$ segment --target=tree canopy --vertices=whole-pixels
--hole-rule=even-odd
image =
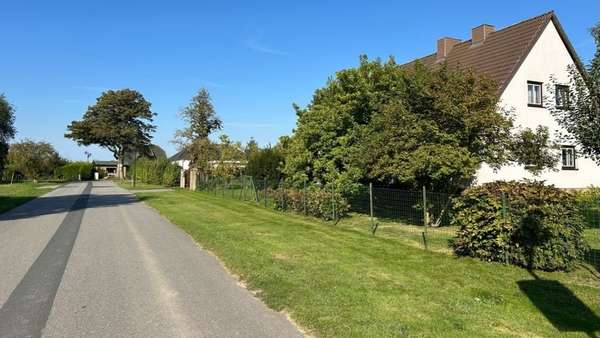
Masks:
[[[9,142],[15,135],[16,131],[14,127],[14,109],[12,105],[8,102],[4,94],[0,94],[0,174],[4,166],[9,146]]]
[[[286,146],[286,161],[284,172],[294,181],[309,180],[323,184],[333,184],[344,190],[352,190],[356,184],[371,181],[381,184],[409,188],[416,188],[424,185],[431,189],[442,191],[454,190],[467,185],[483,161],[498,169],[510,159],[509,146],[513,124],[510,114],[498,109],[497,87],[492,81],[466,70],[450,69],[444,65],[431,70],[419,64],[409,69],[398,65],[392,58],[386,62],[370,61],[363,56],[358,67],[339,71],[324,87],[316,91],[309,105],[302,109],[296,106],[298,120],[296,130]]]
[[[213,158],[214,153],[216,152],[215,145],[209,140],[208,136],[214,132],[222,128],[222,121],[217,115],[212,103],[209,92],[203,87],[192,99],[189,105],[182,110],[180,114],[187,124],[185,128],[176,131],[174,142],[179,144],[180,148],[186,150],[191,157],[191,163],[198,168],[202,170],[208,169],[206,163]]]
[[[130,89],[110,90],[103,93],[97,100],[95,105],[88,107],[81,121],[73,121],[68,127],[68,131],[64,136],[74,140],[81,145],[96,144],[109,150],[122,166],[125,156],[125,152],[129,149],[149,146],[155,126],[151,124],[155,115],[151,110],[151,105],[139,92]],[[122,176],[122,171],[118,174]]]
[[[568,69],[569,73],[568,94],[565,96],[566,102],[560,106],[554,105],[550,107],[552,113],[564,131],[561,135],[564,140],[570,141],[578,145],[579,151],[585,156],[593,160],[600,165],[600,22],[595,27],[590,30],[596,44],[596,52],[590,64],[585,67],[583,75],[578,68],[573,66]],[[549,91],[555,95],[556,86],[552,86]],[[553,84],[557,84],[555,80]]]
[[[37,142],[28,139],[12,144],[8,154],[8,164],[7,169],[11,171],[20,173],[29,179],[38,180],[40,177],[52,175],[54,169],[66,163],[64,159],[61,158],[52,145],[46,142]]]

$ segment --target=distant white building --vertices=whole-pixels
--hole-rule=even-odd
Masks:
[[[453,66],[470,68],[491,78],[499,84],[501,93],[500,103],[503,108],[515,110],[515,124],[534,129],[539,125],[547,126],[551,132],[559,130],[559,126],[547,108],[550,104],[560,106],[564,86],[569,82],[567,67],[574,66],[583,69],[574,49],[559,22],[554,12],[550,12],[496,31],[494,26],[485,24],[472,29],[472,38],[466,41],[450,38],[443,38],[437,41],[437,52],[417,60],[428,67],[444,61]],[[522,166],[514,165],[506,166],[497,171],[484,164],[477,173],[477,184],[498,180],[538,179],[562,188],[583,188],[591,185],[600,186],[600,167],[591,160],[578,155],[577,148],[572,144],[564,143],[561,147],[561,157],[558,171],[547,171],[536,177],[529,172]],[[552,78],[561,85],[556,85],[553,97],[548,97],[546,92]]]
[[[191,161],[189,156],[184,149],[171,157],[169,159],[170,162],[178,165],[185,171],[189,170]],[[208,162],[212,168],[217,168],[222,165],[234,167],[238,169],[242,169],[243,170],[246,166],[247,161],[233,160],[226,160],[222,161],[218,160],[212,160]]]

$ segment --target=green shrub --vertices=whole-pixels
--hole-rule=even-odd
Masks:
[[[176,185],[179,178],[180,168],[176,165],[171,163],[165,159],[155,159],[141,158],[136,161],[135,175],[137,180],[143,183],[170,186]]]
[[[593,228],[600,228],[600,187],[593,187],[593,186],[588,189],[580,191],[576,193],[577,203],[580,209],[583,216],[586,227]]]
[[[334,207],[336,217],[339,218],[344,216],[349,212],[350,206],[346,199],[340,193],[314,187],[310,187],[304,191],[293,188],[279,188],[274,190],[270,189],[270,195],[274,200],[276,209],[284,211],[292,211],[309,215],[331,221],[334,217]]]
[[[457,254],[475,257],[488,261],[507,262],[524,267],[551,271],[571,269],[576,261],[581,258],[587,247],[583,238],[583,222],[574,194],[535,181],[517,182],[492,182],[468,189],[454,201],[453,224],[460,227],[456,237],[451,243]],[[502,194],[506,195],[504,204]]]
[[[81,175],[81,180],[89,180],[93,178],[93,164],[86,162],[71,162],[59,167],[55,168],[54,173],[54,177],[67,181],[74,181],[79,179],[79,175]]]

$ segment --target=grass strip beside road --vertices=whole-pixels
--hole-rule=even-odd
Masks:
[[[4,184],[0,184],[0,214],[14,208],[27,202],[50,191],[56,187],[56,183],[42,183],[22,182],[24,183]]]
[[[374,337],[417,336],[584,336],[600,328],[599,284],[598,271],[582,268],[570,273],[552,273],[536,272],[535,276],[521,268],[457,257],[441,252],[427,252],[404,241],[401,236],[372,236],[368,234],[369,224],[360,227],[357,221],[340,222],[337,226],[313,219],[263,208],[250,203],[198,192],[176,190],[159,194],[138,193],[139,198],[179,226],[204,247],[217,255],[231,271],[239,276],[271,308],[288,312],[299,325],[315,336],[351,336]]]

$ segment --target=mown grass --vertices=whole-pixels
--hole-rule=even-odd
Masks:
[[[22,182],[24,183],[4,184],[0,184],[0,214],[14,208],[27,202],[52,190],[56,185],[56,183],[42,183]]]
[[[521,268],[463,258],[457,258],[446,252],[426,251],[408,236],[395,236],[384,227],[374,236],[369,234],[368,218],[352,217],[335,225],[300,216],[277,212],[246,202],[195,192],[178,190],[159,194],[138,193],[139,197],[187,232],[205,248],[215,253],[231,271],[238,275],[271,308],[288,312],[300,326],[314,336],[371,337],[420,336],[441,337],[471,336],[484,337],[513,336],[584,336],[600,329],[599,279],[598,272],[587,267],[568,273],[529,272]]]
[[[131,181],[132,180],[120,180],[116,179],[112,181],[115,183],[119,186],[126,189],[133,190],[137,190],[158,189],[162,189],[169,188],[162,185],[151,184],[139,182],[136,182],[135,187],[133,185]]]

